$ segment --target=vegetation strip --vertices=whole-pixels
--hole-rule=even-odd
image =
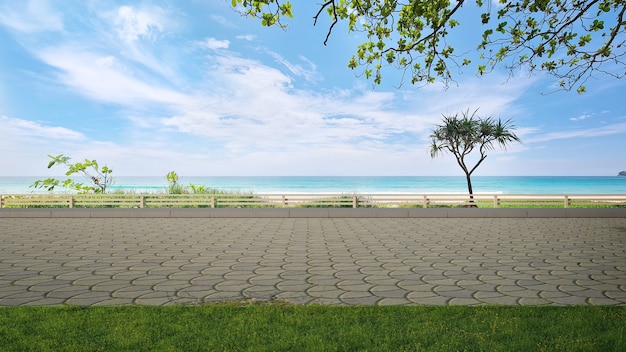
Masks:
[[[244,302],[197,306],[143,307],[135,306],[113,307],[0,307],[0,351],[90,351],[101,350],[120,351],[143,350],[174,351],[214,350],[235,351],[272,351],[287,350],[310,351],[354,350],[385,351],[427,350],[434,351],[471,350],[560,351],[626,351],[626,307],[577,306],[569,307],[505,307],[497,306],[469,307],[465,306],[443,307],[422,306],[418,307],[386,307],[364,306],[349,307],[305,305],[265,304]]]

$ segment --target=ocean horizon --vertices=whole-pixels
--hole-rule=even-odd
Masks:
[[[363,194],[443,194],[447,193],[467,194],[467,188],[465,176],[181,176],[178,183],[182,185],[202,185],[228,192],[247,192],[259,194],[317,194],[321,193],[346,194],[358,193]],[[474,193],[479,194],[626,194],[626,177],[622,176],[473,176],[472,181]],[[167,193],[167,179],[163,176],[114,176],[115,183],[109,188],[111,192],[119,191],[133,193]],[[34,176],[18,177],[0,177],[0,194],[16,194],[49,193],[45,190],[29,188],[35,181],[47,178]],[[60,186],[54,193],[72,193]],[[74,177],[76,181],[87,183],[90,181]]]

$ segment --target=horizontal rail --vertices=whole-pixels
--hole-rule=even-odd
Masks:
[[[158,208],[201,207],[211,208],[264,207],[280,208],[295,207],[344,207],[348,208],[371,207],[485,207],[489,208],[510,207],[592,207],[596,206],[613,207],[626,207],[626,194],[451,194],[254,194],[249,194],[16,194],[0,195],[0,208],[27,208],[50,207],[87,208]]]

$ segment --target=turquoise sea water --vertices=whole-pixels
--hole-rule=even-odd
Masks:
[[[187,177],[181,176],[178,182],[184,185],[189,184],[203,185],[228,191],[281,194],[306,193],[411,193],[423,194],[446,193],[467,193],[467,186],[464,176],[443,176],[439,177],[421,176],[376,177],[372,176],[348,177],[319,176],[311,177],[293,177],[287,176],[265,177]],[[474,176],[472,180],[474,192],[490,194],[626,194],[626,177],[570,176]],[[162,193],[166,191],[167,183],[165,177],[117,177],[111,190],[120,190],[137,193]],[[0,177],[0,194],[46,193],[39,190],[35,191],[28,187],[35,181],[44,177]],[[54,193],[64,193],[64,189],[60,188]]]

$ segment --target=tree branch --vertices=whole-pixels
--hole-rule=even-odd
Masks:
[[[336,11],[336,7],[335,2],[334,0],[330,0],[325,3],[321,5],[320,9],[314,17],[314,27],[316,24],[319,16],[324,9],[330,5],[332,5],[333,15],[333,21],[330,26],[325,39],[323,43],[326,46],[330,36],[334,27],[338,22],[338,17]]]

